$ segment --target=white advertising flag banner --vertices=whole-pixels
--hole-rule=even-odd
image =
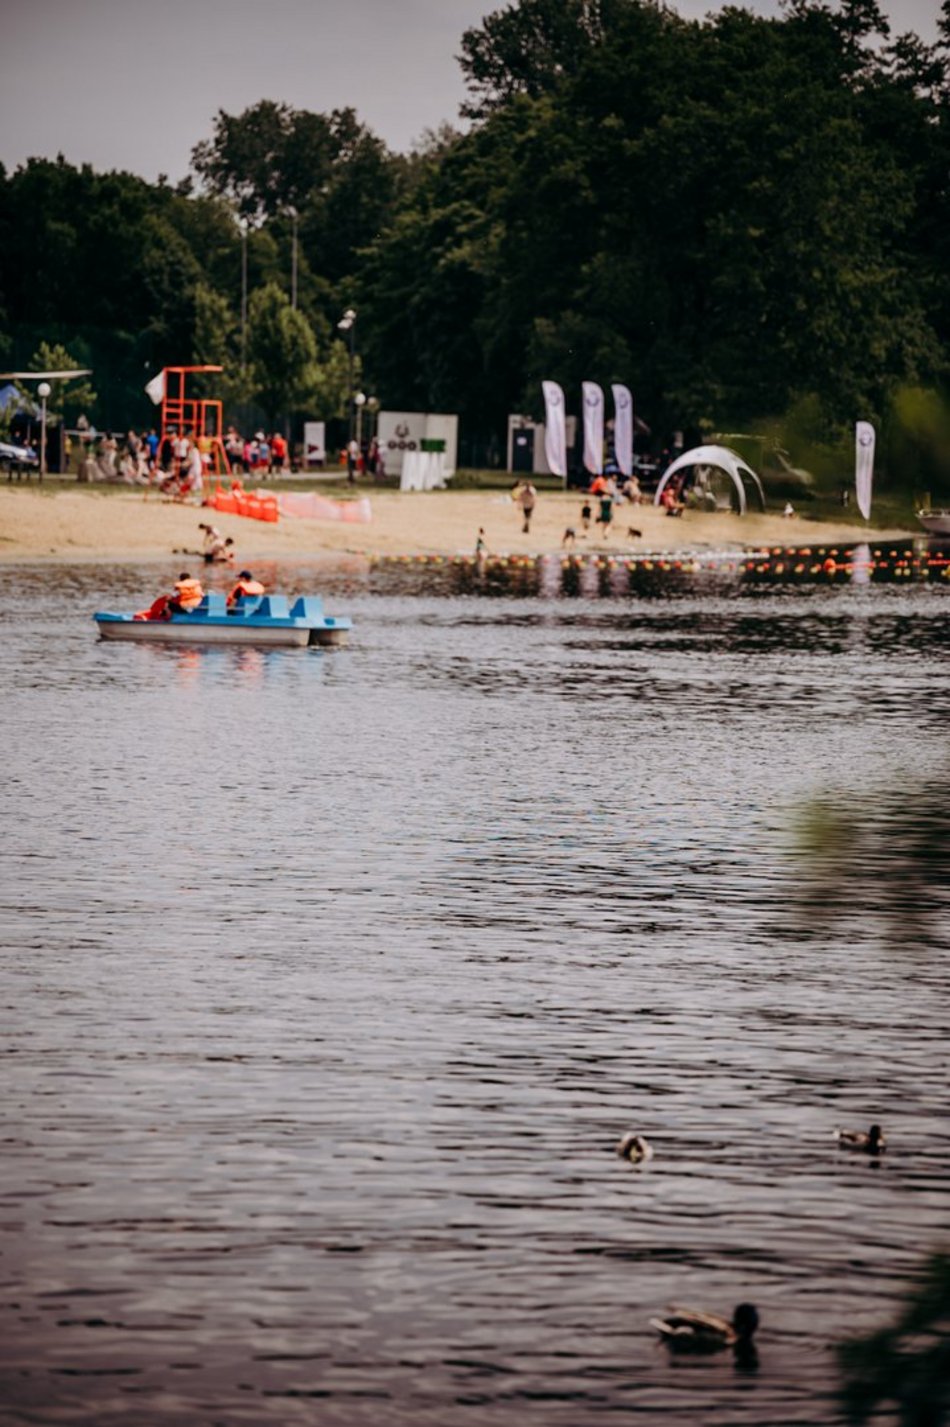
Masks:
[[[604,397],[600,386],[592,382],[582,382],[583,403],[584,465],[588,472],[595,476],[603,473]]]
[[[870,517],[875,446],[875,428],[867,421],[857,421],[855,431],[855,448],[856,454],[855,483],[857,504],[861,514],[867,521]]]
[[[633,406],[631,391],[624,385],[613,383],[612,390],[615,411],[614,434],[615,457],[620,470],[625,477],[632,474],[633,439],[634,435]]]
[[[542,381],[542,387],[545,404],[545,454],[550,473],[563,478],[567,476],[567,466],[565,406],[563,391],[558,383],[551,381]]]
[[[165,376],[164,369],[147,383],[144,389],[154,404],[158,405],[163,402],[165,395]]]

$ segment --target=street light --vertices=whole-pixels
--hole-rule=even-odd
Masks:
[[[355,363],[355,351],[354,347],[356,312],[353,308],[347,308],[337,325],[338,329],[348,334],[349,356],[349,375],[348,382],[349,404],[349,441],[354,440],[355,416],[354,373]]]
[[[247,218],[240,219],[241,227],[241,362],[242,380],[246,372],[247,350],[248,296],[248,223]]]
[[[293,310],[297,310],[298,276],[298,222],[299,216],[296,208],[292,205],[287,208],[292,221],[291,283],[291,305]]]
[[[51,387],[48,382],[43,381],[38,384],[37,392],[41,400],[41,436],[40,451],[39,480],[42,481],[47,469],[46,437],[47,419],[47,400],[51,393]]]
[[[355,393],[353,400],[356,410],[356,437],[357,445],[362,451],[362,421],[363,409],[367,402],[367,397],[361,390]]]

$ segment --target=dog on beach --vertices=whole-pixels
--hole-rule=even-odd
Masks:
[[[628,538],[638,539],[642,538],[642,531],[633,527],[628,527],[627,532]]]

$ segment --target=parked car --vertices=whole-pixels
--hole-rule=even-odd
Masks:
[[[31,448],[0,441],[0,469],[6,469],[8,480],[12,478],[14,473],[19,477],[25,471],[29,471],[37,468],[39,463],[37,455]]]

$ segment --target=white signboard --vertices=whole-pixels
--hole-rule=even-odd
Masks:
[[[443,474],[448,477],[454,474],[457,468],[458,416],[454,414],[427,413],[426,418],[425,440],[429,441],[440,440],[445,443],[442,455],[442,466]]]
[[[423,442],[442,440],[445,445],[442,461],[443,474],[447,477],[455,473],[457,461],[458,416],[451,414],[379,411],[376,430],[377,438],[384,461],[386,477],[401,476],[407,455],[423,451]]]
[[[377,439],[384,458],[386,476],[401,476],[405,454],[420,451],[426,430],[426,413],[379,411],[377,427]]]
[[[319,421],[310,421],[304,423],[304,453],[306,466],[317,465],[324,466],[326,460],[325,437],[325,422]]]

